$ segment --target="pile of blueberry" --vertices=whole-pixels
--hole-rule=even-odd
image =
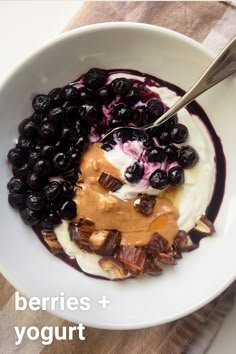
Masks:
[[[153,145],[146,148],[144,155],[140,159],[132,165],[127,168],[125,172],[125,176],[126,180],[130,183],[137,183],[144,177],[145,173],[145,165],[150,162],[151,163],[161,163],[166,161],[165,167],[164,169],[158,168],[148,176],[150,187],[161,190],[165,188],[169,185],[177,187],[184,183],[184,169],[193,167],[197,163],[199,158],[197,152],[190,146],[183,146],[179,148],[173,144],[170,144],[166,146],[158,146],[153,143]],[[174,162],[173,166],[170,165]]]
[[[79,79],[80,85],[71,84],[61,88],[56,88],[48,94],[40,94],[35,96],[32,101],[34,112],[32,116],[22,121],[19,127],[19,137],[15,147],[8,152],[8,160],[13,168],[13,176],[7,185],[9,192],[8,200],[11,206],[19,210],[23,221],[27,224],[41,229],[52,228],[60,223],[61,219],[70,220],[76,216],[76,204],[73,200],[79,172],[79,165],[81,156],[90,142],[93,134],[100,137],[109,129],[129,124],[137,126],[141,126],[152,122],[162,115],[166,108],[154,93],[146,92],[144,86],[141,82],[124,78],[118,78],[108,83],[109,71],[98,69],[91,69]],[[167,182],[178,186],[183,179],[181,169],[193,166],[197,160],[197,153],[190,147],[177,148],[174,144],[180,144],[186,140],[188,133],[187,128],[177,122],[177,116],[158,129],[151,130],[149,135],[142,133],[117,132],[111,139],[103,144],[103,149],[107,151],[112,149],[118,141],[137,140],[141,141],[146,148],[146,160],[153,162],[162,161],[166,158],[170,161],[178,160],[178,166],[168,171],[168,177],[164,171],[158,170],[150,176],[150,184],[155,188],[163,188]],[[129,167],[126,172],[126,178],[131,183],[135,183],[142,178],[144,171],[142,166],[138,162],[134,165]],[[155,137],[159,144],[155,146]]]

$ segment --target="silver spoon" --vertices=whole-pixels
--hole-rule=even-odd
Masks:
[[[154,122],[145,126],[141,127],[125,126],[121,127],[117,127],[113,129],[103,136],[100,142],[103,142],[111,135],[116,131],[125,129],[128,130],[139,130],[144,131],[151,128],[156,127],[164,123],[168,120],[181,109],[193,101],[197,97],[207,90],[223,80],[229,76],[236,72],[236,37],[234,37],[218,55],[212,63],[195,84],[186,92],[184,96],[179,99],[175,104],[160,117]]]

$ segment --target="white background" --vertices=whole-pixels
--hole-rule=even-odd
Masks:
[[[26,56],[46,41],[60,33],[67,23],[80,7],[83,1],[61,1],[54,0],[50,1],[46,0],[36,1],[0,1],[0,83],[10,70]],[[212,345],[208,351],[208,354],[236,354],[236,302],[233,311],[228,315]]]

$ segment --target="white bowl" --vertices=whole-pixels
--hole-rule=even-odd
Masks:
[[[0,87],[0,115],[1,169],[2,173],[0,191],[2,197],[1,208],[1,228],[0,259],[1,271],[11,283],[25,295],[42,297],[49,296],[59,296],[61,291],[67,296],[75,296],[79,298],[86,296],[91,298],[91,309],[87,311],[75,311],[56,309],[55,314],[70,321],[81,322],[88,326],[112,329],[131,329],[152,326],[174,320],[200,308],[218,295],[236,279],[236,243],[234,222],[235,216],[236,188],[235,190],[236,164],[234,147],[236,127],[235,80],[231,77],[202,95],[198,100],[207,113],[222,141],[227,162],[227,175],[224,199],[215,224],[217,232],[215,236],[203,239],[200,248],[184,256],[177,266],[167,270],[159,277],[147,277],[118,282],[93,279],[80,273],[49,253],[29,227],[25,226],[16,212],[10,208],[7,202],[7,182],[11,176],[11,171],[6,162],[7,151],[11,148],[17,136],[17,128],[20,121],[32,113],[31,100],[34,93],[46,93],[54,87],[61,86],[75,79],[92,67],[134,69],[151,74],[175,84],[186,90],[200,75],[212,60],[211,55],[198,43],[182,35],[169,30],[154,26],[130,23],[113,23],[88,26],[63,34],[36,52],[19,66]],[[97,301],[104,295],[112,302],[104,311]]]

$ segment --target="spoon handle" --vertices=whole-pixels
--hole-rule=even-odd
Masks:
[[[223,49],[212,63],[199,79],[185,95],[181,98],[160,118],[149,126],[158,126],[166,121],[181,109],[193,101],[197,97],[204,92],[210,88],[226,78],[236,72],[236,37],[234,37],[224,49]]]

